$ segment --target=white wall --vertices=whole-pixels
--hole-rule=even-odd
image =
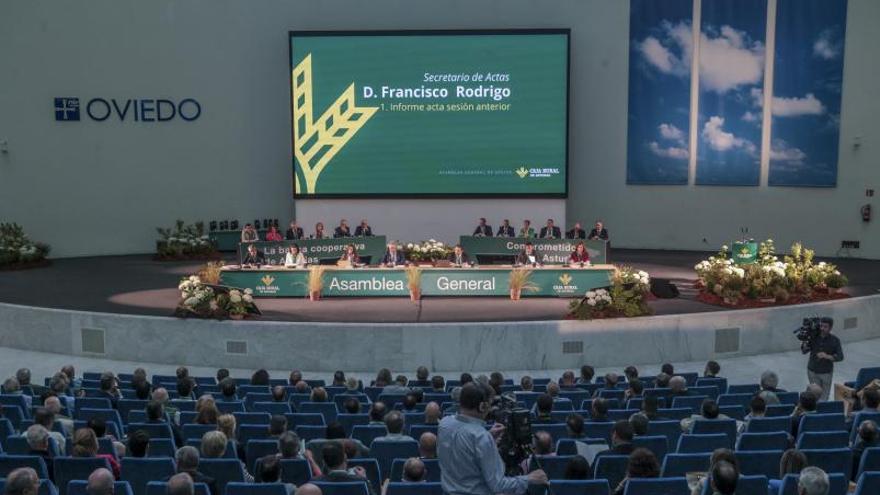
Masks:
[[[51,242],[58,256],[152,251],[156,226],[171,224],[174,219],[285,218],[292,216],[287,31],[310,29],[381,29],[570,27],[572,31],[570,197],[566,202],[566,219],[589,222],[600,216],[607,222],[617,247],[712,249],[734,237],[743,224],[756,236],[772,236],[781,245],[800,238],[826,255],[835,254],[842,238],[862,241],[858,256],[880,258],[880,236],[874,222],[866,225],[858,218],[865,188],[879,186],[876,116],[880,111],[874,92],[880,85],[880,63],[873,41],[880,18],[880,1],[849,0],[838,188],[828,189],[627,186],[625,182],[628,31],[627,0],[267,0],[259,2],[236,0],[150,1],[118,0],[0,2],[0,140],[8,140],[8,153],[0,153],[0,220],[22,222],[34,238]],[[51,108],[54,96],[156,97],[198,98],[204,110],[196,123],[55,123]],[[411,226],[437,215],[460,220],[462,233],[473,227],[474,217],[499,214],[517,201],[491,200],[463,213],[459,199],[440,203],[408,201],[385,232],[416,232]],[[358,218],[360,202],[300,203],[301,212],[327,211],[325,223]],[[376,225],[385,224],[381,210],[368,216]],[[859,150],[851,145],[856,135],[862,136]],[[456,230],[450,221],[441,228]]]

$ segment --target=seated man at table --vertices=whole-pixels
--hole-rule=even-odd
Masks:
[[[509,219],[504,219],[502,225],[500,226],[496,235],[498,237],[515,237],[515,232],[514,228],[510,224]]]
[[[265,264],[265,259],[263,253],[259,252],[254,244],[249,244],[247,250],[241,264],[246,267],[249,267],[253,265],[258,266]]]
[[[590,262],[589,254],[587,250],[583,241],[580,241],[576,246],[575,250],[571,254],[569,260],[570,264],[589,264]]]
[[[519,254],[516,259],[516,264],[523,265],[541,265],[540,257],[536,250],[531,242],[527,242],[523,250]]]
[[[519,232],[518,237],[533,238],[535,237],[535,230],[530,227],[530,220],[526,219],[523,222],[523,226]]]
[[[350,237],[351,235],[350,229],[347,223],[347,219],[342,219],[339,226],[335,228],[334,234],[334,238]]]
[[[304,233],[302,228],[298,226],[295,219],[290,222],[289,227],[286,231],[285,236],[286,240],[299,240],[304,238]]]
[[[453,252],[449,255],[448,259],[451,263],[457,266],[466,266],[470,264],[468,256],[463,250],[462,246],[460,244],[454,245]]]
[[[391,267],[405,264],[404,254],[399,250],[396,242],[392,242],[388,244],[388,247],[381,261],[382,265]]]
[[[604,240],[608,241],[609,237],[607,229],[605,229],[602,221],[597,221],[594,228],[590,232],[588,236],[588,240]]]
[[[257,232],[254,228],[252,224],[247,223],[242,231],[241,236],[241,243],[255,242],[259,241],[259,236]]]
[[[478,237],[492,237],[492,230],[491,226],[487,225],[486,218],[480,217],[478,226],[475,229],[472,235]]]
[[[540,231],[540,238],[557,239],[561,237],[561,232],[560,228],[554,225],[553,219],[548,219],[545,227],[542,227]]]
[[[373,236],[372,230],[368,223],[366,219],[362,219],[361,223],[356,227],[355,232],[355,237],[366,237]]]
[[[582,228],[581,223],[577,222],[572,229],[566,232],[566,239],[586,239],[586,231]]]

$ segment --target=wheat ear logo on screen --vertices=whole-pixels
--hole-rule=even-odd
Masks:
[[[294,157],[301,171],[304,184],[301,183],[299,176],[294,171],[295,194],[315,194],[320,174],[331,164],[333,158],[357,133],[365,125],[378,109],[378,107],[357,107],[355,101],[355,83],[351,83],[317,120],[313,119],[312,57],[310,53],[292,70],[292,96],[293,130],[294,134],[293,145]]]

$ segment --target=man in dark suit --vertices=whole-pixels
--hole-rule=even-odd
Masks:
[[[480,218],[478,226],[474,229],[473,236],[482,237],[492,237],[492,228],[486,222],[486,218]]]
[[[348,220],[342,219],[339,226],[335,228],[334,233],[334,238],[350,237],[351,235],[350,229],[346,221]]]
[[[405,260],[404,255],[398,248],[396,242],[392,242],[388,244],[388,248],[385,253],[381,261],[381,265],[392,266],[405,265]]]
[[[246,252],[241,264],[244,266],[248,266],[255,265],[257,266],[265,264],[265,259],[263,254],[257,250],[255,245],[249,244]]]
[[[286,240],[299,240],[304,238],[304,233],[302,228],[298,226],[296,220],[292,220],[289,225],[289,227],[286,231],[285,236]]]
[[[627,420],[619,420],[613,425],[611,436],[611,448],[597,453],[596,459],[605,455],[630,455],[634,449],[633,441],[634,431],[631,423]]]
[[[462,266],[469,265],[470,263],[468,255],[464,252],[462,247],[459,243],[453,247],[453,252],[449,255],[448,260],[452,263],[457,266]]]
[[[539,237],[542,238],[558,239],[561,238],[561,232],[560,228],[554,225],[553,219],[548,219],[546,226],[541,228]]]
[[[370,494],[374,495],[374,491],[366,476],[366,472],[360,465],[350,470],[348,469],[346,455],[342,443],[338,441],[334,441],[325,443],[321,451],[321,455],[325,465],[327,468],[325,474],[315,479],[315,481],[326,482],[342,482],[365,481]]]
[[[362,219],[361,223],[356,227],[355,232],[355,237],[366,237],[373,236],[372,230],[368,223],[366,219]]]
[[[517,256],[516,260],[516,264],[525,265],[542,265],[540,257],[531,242],[527,242],[523,250]]]
[[[594,227],[590,232],[588,236],[588,240],[604,240],[608,241],[609,237],[607,229],[605,229],[602,221],[597,221]]]
[[[496,235],[498,237],[515,237],[515,232],[514,228],[510,224],[509,219],[504,219],[502,225],[500,226]]]
[[[566,239],[586,239],[586,231],[582,227],[579,222],[575,223],[574,227],[570,230],[566,232]]]

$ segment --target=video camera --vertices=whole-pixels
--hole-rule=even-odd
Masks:
[[[487,418],[504,426],[505,430],[498,444],[499,453],[505,465],[505,471],[508,476],[522,475],[520,466],[521,462],[527,458],[531,452],[532,429],[530,412],[526,409],[519,407],[514,397],[510,395],[502,395],[494,398]]]
[[[820,335],[820,326],[821,318],[817,317],[813,317],[811,318],[804,318],[801,327],[793,331],[793,332],[798,340],[804,342],[808,342],[813,340]]]

